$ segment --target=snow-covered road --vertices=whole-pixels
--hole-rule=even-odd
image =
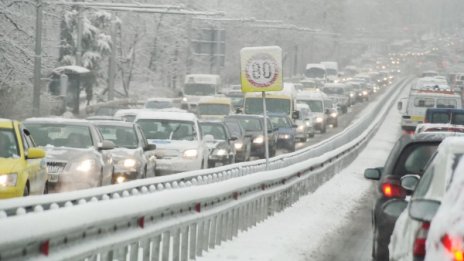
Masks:
[[[344,170],[314,192],[302,198],[293,206],[259,224],[254,228],[242,233],[232,241],[226,242],[197,259],[203,261],[232,260],[370,260],[370,247],[371,235],[370,213],[367,211],[372,195],[374,183],[363,178],[363,172],[365,168],[382,166],[391,148],[400,134],[400,115],[396,108],[392,108],[378,132],[354,162]],[[362,238],[350,238],[350,234],[356,236]],[[359,242],[346,242],[351,239]],[[342,251],[348,247],[351,251]],[[364,213],[356,213],[360,210]]]

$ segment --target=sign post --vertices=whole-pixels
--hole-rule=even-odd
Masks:
[[[263,132],[265,151],[266,165],[266,169],[268,169],[269,161],[269,152],[268,131],[267,120],[266,97],[266,92],[271,91],[281,91],[283,88],[282,63],[282,49],[277,46],[269,46],[265,47],[247,47],[242,49],[240,53],[241,59],[241,84],[242,92],[261,92],[263,101]]]

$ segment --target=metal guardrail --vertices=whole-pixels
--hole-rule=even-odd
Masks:
[[[22,260],[26,259],[51,260],[127,260],[183,260],[194,259],[208,249],[213,248],[222,241],[228,240],[257,223],[290,205],[303,195],[314,190],[350,163],[357,155],[377,129],[401,90],[402,85],[398,85],[396,89],[392,88],[376,103],[374,108],[367,112],[343,132],[324,142],[298,153],[294,153],[273,159],[273,170],[263,171],[264,162],[231,166],[223,169],[222,175],[204,174],[210,170],[182,174],[184,181],[174,180],[156,183],[146,180],[136,185],[127,185],[116,188],[101,188],[91,196],[90,201],[80,197],[75,206],[72,201],[67,201],[63,207],[50,207],[48,211],[39,210],[41,205],[35,205],[33,213],[18,215],[0,219],[0,230],[4,236],[0,237],[0,260]],[[344,144],[337,145],[343,140]],[[154,189],[157,193],[150,193]]]
[[[33,212],[41,212],[81,204],[84,202],[94,202],[102,200],[108,200],[137,195],[140,193],[153,193],[169,189],[175,189],[208,184],[219,182],[229,179],[247,175],[265,170],[265,160],[256,160],[258,161],[247,162],[234,164],[212,169],[198,170],[175,175],[158,177],[133,181],[126,183],[102,187],[59,194],[53,194],[12,199],[5,201],[0,201],[0,219]],[[370,124],[377,108],[368,113],[364,110],[355,121],[343,131],[319,143],[297,151],[292,153],[281,155],[270,159],[269,170],[274,170],[289,166],[302,161],[319,156],[334,150],[355,139]],[[403,83],[406,79],[403,79],[393,86]],[[388,94],[382,97],[387,98]],[[380,106],[383,102],[379,102]]]

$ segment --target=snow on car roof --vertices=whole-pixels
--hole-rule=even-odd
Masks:
[[[133,127],[135,123],[123,121],[119,121],[103,120],[96,120],[92,122],[98,126],[102,125],[109,126],[114,126],[129,127]]]
[[[191,121],[197,121],[197,117],[195,114],[178,109],[179,110],[170,110],[172,111],[167,110],[147,111],[141,111],[141,112],[137,114],[136,119],[170,119],[174,120]]]
[[[173,98],[159,97],[155,97],[157,98],[149,98],[146,100],[147,102],[152,101],[165,101],[172,102],[173,100]]]
[[[121,110],[117,110],[114,115],[115,117],[119,117],[127,115],[135,115],[142,111],[147,111],[147,109],[119,109]]]
[[[318,99],[327,98],[328,100],[328,96],[325,93],[318,91],[313,92],[301,91],[303,92],[299,92],[296,98],[297,100],[314,99]]]

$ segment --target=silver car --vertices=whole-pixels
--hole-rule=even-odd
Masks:
[[[104,139],[112,141],[116,147],[111,152],[114,164],[113,183],[121,183],[126,181],[155,176],[156,160],[155,153],[156,145],[148,143],[140,128],[137,124],[131,122],[117,121],[94,121],[94,123],[102,134]]]
[[[102,136],[95,126],[90,121],[59,118],[32,118],[24,121],[24,125],[28,128],[33,138],[39,146],[43,146],[47,154],[46,158],[49,175],[49,192],[62,192],[95,187],[111,184],[113,169],[113,161],[111,153],[108,151],[114,148],[114,143],[110,141],[104,140]]]

